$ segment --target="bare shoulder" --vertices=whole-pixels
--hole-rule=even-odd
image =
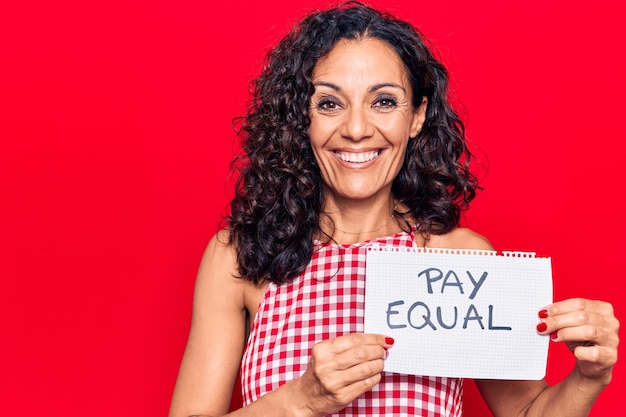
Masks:
[[[228,232],[223,229],[212,237],[204,251],[199,267],[197,281],[215,280],[219,280],[222,285],[226,285],[235,282],[237,277],[237,258],[235,246],[229,242]]]
[[[479,234],[468,228],[456,228],[451,231],[442,235],[431,235],[427,246],[438,248],[461,249],[472,249],[493,250],[493,247],[487,238]]]
[[[227,303],[226,308],[231,311],[240,310],[246,310],[253,318],[268,283],[257,284],[240,276],[237,258],[237,249],[229,240],[228,230],[221,230],[211,239],[204,252],[199,268],[196,286],[196,297],[219,295],[219,303]]]
[[[225,303],[224,308],[231,311],[245,309],[244,301],[246,292],[252,284],[239,276],[236,246],[230,242],[227,230],[221,230],[212,237],[203,254],[198,271],[195,293],[195,303],[204,303],[208,297],[213,303]]]
[[[233,244],[230,243],[229,239],[228,230],[222,229],[215,234],[210,240],[203,254],[202,262],[211,262],[215,257],[227,262],[222,262],[222,264],[227,264],[232,267],[234,261],[236,265],[236,250]]]

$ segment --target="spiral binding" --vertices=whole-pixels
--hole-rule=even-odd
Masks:
[[[504,251],[500,254],[495,250],[467,249],[432,248],[428,247],[417,247],[405,248],[385,246],[374,246],[376,245],[368,247],[368,251],[395,252],[408,252],[433,254],[456,255],[485,256],[499,256],[511,258],[536,258],[536,252],[514,251]]]

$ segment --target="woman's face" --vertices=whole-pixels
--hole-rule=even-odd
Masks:
[[[401,169],[408,140],[418,133],[425,119],[426,101],[417,109],[412,106],[412,93],[406,68],[398,55],[386,42],[372,38],[366,38],[358,41],[344,40],[337,43],[330,53],[318,61],[313,70],[312,79],[315,89],[310,106],[310,125],[308,132],[315,157],[320,168],[327,196],[339,200],[362,200],[374,198],[387,198],[391,191],[392,181]]]

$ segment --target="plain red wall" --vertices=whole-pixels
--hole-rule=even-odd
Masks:
[[[236,2],[117,0],[106,2],[25,0],[0,4],[0,408],[2,415],[91,416],[166,415],[188,329],[193,285],[200,256],[228,202],[227,173],[234,146],[230,119],[243,113],[250,79],[257,73],[264,53],[304,11],[332,3],[312,0],[303,5],[288,1]],[[466,116],[468,136],[478,147],[484,188],[463,223],[487,236],[498,249],[534,251],[553,260],[556,299],[579,295],[612,301],[623,321],[626,307],[622,290],[625,228],[623,205],[626,83],[624,9],[619,0],[598,0],[591,2],[530,0],[525,2],[383,0],[372,2],[412,21],[434,42],[451,71],[454,93]],[[619,363],[611,386],[602,395],[591,416],[612,415],[623,406],[624,366]],[[554,381],[566,374],[573,362],[564,345],[551,346],[547,379]],[[487,415],[471,383],[466,396],[467,417]]]

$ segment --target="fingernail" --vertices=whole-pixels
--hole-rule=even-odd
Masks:
[[[547,318],[549,314],[548,311],[549,310],[544,309],[540,311],[539,310],[538,316],[543,319]]]
[[[541,322],[537,324],[537,331],[541,333],[546,331],[547,329],[547,324],[545,322]]]
[[[393,345],[395,341],[392,337],[385,337],[385,340],[386,344]]]
[[[555,340],[558,336],[557,332],[554,332],[550,334],[550,338],[554,340],[554,338]]]

